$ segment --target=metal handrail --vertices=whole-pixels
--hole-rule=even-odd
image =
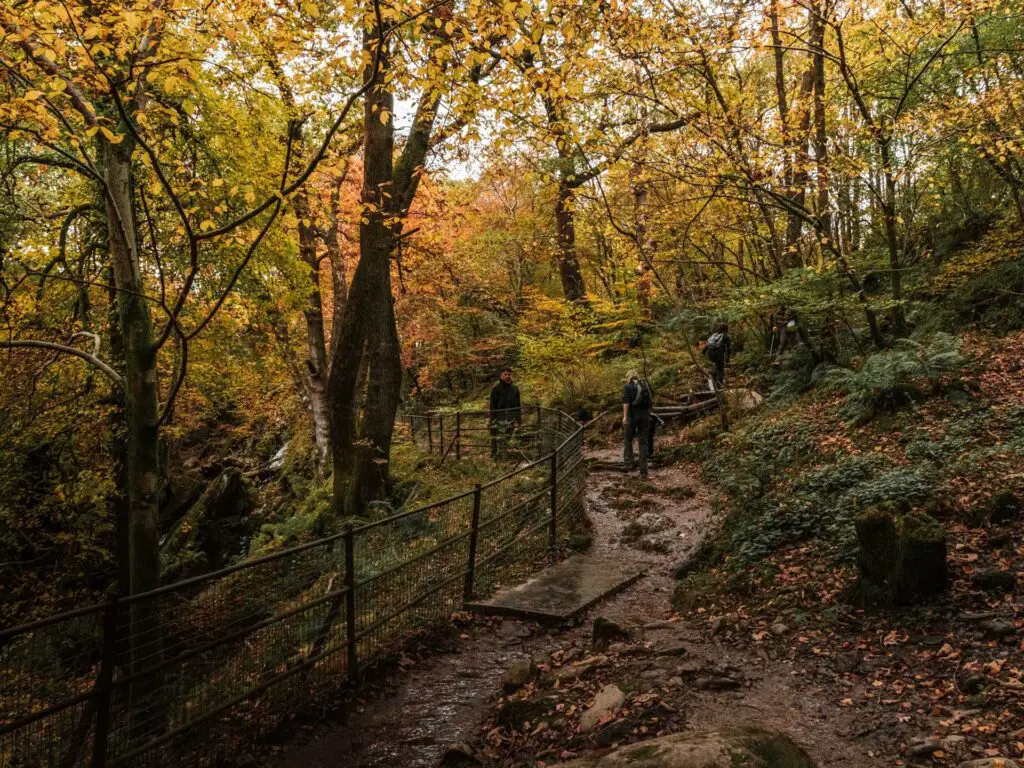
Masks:
[[[50,749],[62,726],[49,720],[77,710],[75,734],[58,747],[63,765],[70,756],[88,762],[79,752],[92,749],[92,768],[123,766],[153,749],[175,756],[200,744],[165,746],[198,725],[208,722],[246,701],[257,701],[273,686],[344,650],[349,655],[342,666],[352,679],[381,649],[407,640],[409,627],[448,617],[454,596],[443,590],[464,581],[460,599],[465,603],[473,597],[473,573],[488,567],[519,542],[531,542],[547,526],[552,558],[557,548],[556,519],[582,491],[577,470],[582,462],[582,426],[561,412],[527,404],[520,412],[538,415],[527,436],[535,448],[549,447],[545,455],[471,490],[378,520],[139,594],[87,606],[0,631],[0,660],[42,678],[54,674],[45,667],[32,667],[33,660],[49,658],[44,646],[30,634],[86,617],[102,617],[102,630],[94,635],[97,651],[102,644],[102,658],[83,657],[89,673],[67,670],[67,677],[51,677],[54,687],[64,686],[68,692],[59,702],[50,696],[51,685],[25,692],[35,711],[0,713],[10,715],[0,729],[0,764],[27,748]],[[168,609],[159,599],[288,558],[295,561],[297,570],[273,571],[286,589],[263,602],[265,619],[224,622],[223,610],[234,616],[236,604],[209,603],[211,625],[185,623],[176,628],[176,648],[164,656],[158,641],[138,669],[139,656],[132,660],[132,626],[118,624],[146,601],[153,601],[158,616]],[[400,557],[375,574],[357,581],[356,539],[398,521],[462,503],[472,498],[472,510],[456,508],[441,537],[426,541],[429,548]],[[130,721],[131,685],[151,685],[165,673],[203,689],[202,704],[192,712],[187,694],[156,686],[160,712],[183,706],[185,717],[162,731],[156,719],[155,731],[123,742],[111,723]],[[315,618],[317,638],[305,652],[285,645],[285,654],[262,641],[266,629],[325,609],[326,615]],[[298,559],[302,554],[344,543],[331,558],[332,569],[344,567],[345,585],[310,598],[310,592],[321,576],[320,559]],[[232,655],[214,663],[224,664],[225,689],[207,688],[208,652],[230,646]],[[512,517],[515,529],[500,537],[500,549],[477,559],[477,540]],[[410,589],[403,579],[391,585],[386,577],[401,570],[428,571],[431,578]],[[504,483],[511,488],[508,496],[481,518],[481,497]],[[551,476],[527,488],[514,480],[547,464]],[[249,682],[241,665],[234,677],[226,672],[237,664],[254,665],[272,676]],[[377,630],[414,609],[416,618],[392,632]],[[257,606],[247,592],[235,590],[227,595],[247,610]],[[460,429],[464,418],[491,416],[489,411],[466,411],[457,416]],[[188,611],[195,596],[186,594],[173,608]],[[575,477],[568,486],[576,495],[564,496],[562,480]],[[299,706],[298,694],[289,689],[291,708]],[[328,631],[337,625],[336,641],[328,643]],[[357,608],[357,591],[366,603],[368,609]],[[429,608],[415,608],[440,593]],[[214,761],[214,750],[198,761]],[[24,634],[28,643],[10,644]],[[128,695],[112,696],[114,691],[126,691]],[[372,622],[360,628],[360,619]],[[542,500],[550,493],[550,506]]]

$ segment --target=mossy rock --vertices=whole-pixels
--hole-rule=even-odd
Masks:
[[[892,605],[906,604],[942,593],[948,585],[946,536],[942,526],[927,514],[910,512],[909,505],[904,502],[887,502],[866,509],[856,517],[855,526],[859,546],[857,559],[861,580],[859,592],[862,598],[870,602],[881,602]]]
[[[728,728],[714,731],[679,733],[618,748],[602,754],[587,757],[564,764],[563,768],[816,768],[807,753],[786,735],[755,728]]]
[[[1024,513],[1024,503],[1018,495],[1009,489],[1002,489],[994,494],[988,505],[988,520],[994,524],[1001,524],[1019,519]]]

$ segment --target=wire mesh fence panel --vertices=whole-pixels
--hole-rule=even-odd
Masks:
[[[359,661],[370,661],[379,654],[393,649],[413,634],[441,620],[446,620],[461,606],[463,585],[468,566],[473,497],[470,492],[409,515],[401,516],[357,530],[355,534],[355,561],[357,568],[355,597]]]
[[[22,768],[77,766],[88,764],[92,752],[96,718],[95,686],[102,654],[102,633],[104,606],[94,606],[35,624],[23,630],[14,629],[0,635],[0,765]]]
[[[306,688],[317,661],[325,664],[331,651],[337,651],[339,631],[344,634],[343,597],[344,552],[336,538],[195,583],[186,582],[128,600],[118,628],[118,640],[123,646],[123,674],[116,684],[111,717],[110,752],[113,764],[158,765],[170,755],[186,755],[193,744],[204,743],[198,763],[209,764],[234,753],[244,732],[269,727],[301,694],[295,687]]]
[[[276,727],[286,715],[332,696],[360,665],[368,664],[461,607],[470,583],[479,595],[529,575],[574,534],[577,521],[583,521],[583,432],[573,420],[561,413],[525,405],[514,420],[495,421],[489,412],[407,417],[408,440],[435,456],[494,460],[496,469],[511,470],[500,479],[450,499],[154,591],[0,632],[0,768],[71,768],[88,765],[126,766],[214,765],[241,755],[253,738]]]
[[[476,574],[477,596],[486,594],[501,584],[513,581],[518,577],[536,569],[541,564],[547,550],[550,513],[550,463],[542,459],[520,469],[497,482],[483,487],[481,491],[481,516],[478,534]]]

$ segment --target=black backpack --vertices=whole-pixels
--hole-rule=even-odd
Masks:
[[[641,379],[636,382],[636,393],[633,399],[632,406],[635,408],[650,408],[652,399],[651,395],[651,391],[647,382]]]

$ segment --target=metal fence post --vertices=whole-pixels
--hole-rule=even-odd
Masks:
[[[557,561],[557,501],[558,497],[557,476],[557,449],[551,452],[550,467],[551,495],[550,541],[550,557],[552,562]]]
[[[111,709],[114,669],[117,662],[117,646],[120,600],[116,592],[107,604],[103,614],[103,641],[100,667],[94,689],[96,713],[96,726],[91,764],[91,768],[104,768],[107,764],[107,758],[111,717]]]
[[[461,460],[461,447],[460,443],[461,431],[461,412],[457,412],[456,415],[455,438],[455,453],[457,461]]]
[[[475,563],[478,543],[479,522],[481,502],[481,486],[478,482],[474,488],[468,561],[468,567],[464,587],[464,603],[472,601],[474,592]]]
[[[427,419],[428,450],[428,455],[433,453],[433,441],[432,420],[432,416],[428,414]]]
[[[345,564],[346,608],[347,669],[349,678],[353,680],[357,677],[358,660],[356,630],[355,570],[354,555],[354,534],[353,527],[350,523],[345,530],[344,536]]]
[[[439,415],[439,433],[440,455],[443,463],[446,454],[445,449],[444,428],[443,415]]]

